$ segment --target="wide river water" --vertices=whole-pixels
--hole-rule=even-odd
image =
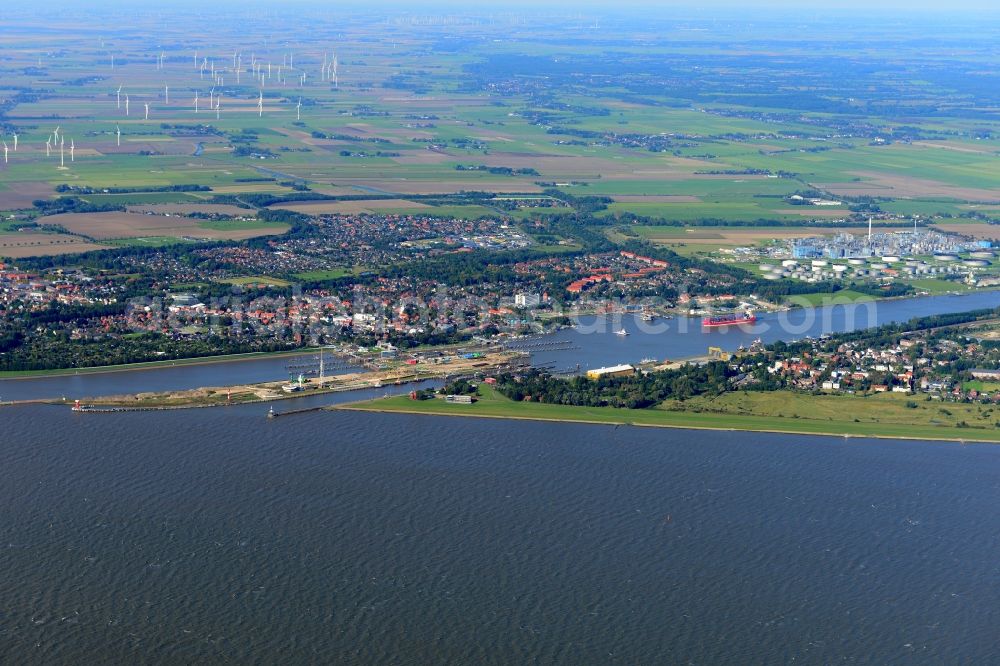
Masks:
[[[997,446],[675,430],[323,411],[268,421],[261,406],[107,415],[73,413],[64,407],[33,405],[0,411],[0,663],[21,664],[567,664],[995,664],[1000,608],[1000,450]]]
[[[0,664],[242,663],[389,664],[926,664],[995,662],[1000,607],[1000,446],[972,445],[337,412],[315,412],[268,421],[265,405],[108,415],[73,413],[66,407],[31,405],[0,409]],[[613,334],[618,322],[591,319],[551,337],[575,348],[537,354],[543,363],[587,365],[702,354],[709,343],[731,349],[755,339],[790,339],[848,327],[835,313],[808,326],[771,327],[779,315],[765,315],[755,329],[708,332],[667,319],[667,331],[643,330],[646,324],[627,317],[628,337]],[[287,358],[243,362],[0,382],[2,399],[163,389],[283,377]],[[997,293],[880,303],[873,323],[997,305]],[[315,397],[289,401],[283,409],[380,395],[409,386]]]
[[[582,317],[578,328],[561,330],[544,338],[550,349],[532,347],[534,363],[550,365],[557,371],[594,368],[622,363],[635,363],[647,358],[659,360],[704,356],[711,345],[732,351],[759,338],[765,342],[796,339],[908,320],[915,317],[1000,306],[1000,291],[986,291],[958,296],[952,295],[891,300],[860,305],[854,308],[836,306],[759,315],[757,324],[721,329],[702,329],[698,318],[672,318],[646,323],[631,315],[616,319],[612,317]],[[278,380],[289,376],[288,364],[307,362],[279,356],[252,360],[162,367],[154,369],[0,380],[0,401],[66,397],[71,399],[147,391],[162,391]],[[630,334],[624,337],[616,333],[623,328]]]

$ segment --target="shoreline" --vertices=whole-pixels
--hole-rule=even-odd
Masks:
[[[69,377],[86,374],[105,374],[169,368],[173,367],[207,365],[299,356],[320,352],[320,347],[304,347],[295,349],[270,352],[255,352],[149,361],[125,364],[44,370],[0,371],[0,381]],[[938,294],[929,293],[920,295],[881,297],[850,302],[872,302],[872,303],[942,297],[959,297],[972,296],[978,293],[1000,292],[1000,288],[973,289],[967,292],[950,292]],[[638,313],[591,313],[576,312],[573,316],[590,316],[607,319],[616,316],[634,316]],[[442,350],[462,346],[462,342],[428,347],[422,346],[415,348],[420,350],[431,349]],[[667,319],[689,319],[695,322],[699,317],[675,313],[671,313],[663,317]],[[804,306],[795,306],[768,312],[772,314],[808,309]],[[541,337],[548,337],[556,333],[559,329],[538,334]],[[680,362],[702,358],[700,355],[675,360]],[[812,308],[820,311],[821,306]]]
[[[214,356],[192,357],[168,360],[137,362],[139,363],[45,370],[7,371],[0,371],[0,381],[69,377],[86,374],[104,374],[164,369],[173,367],[207,365],[301,356],[319,352],[319,348],[300,348],[299,349],[271,352],[252,352]]]
[[[580,418],[533,415],[526,416],[474,413],[440,410],[420,410],[390,407],[380,407],[376,404],[379,399],[366,400],[325,407],[325,411],[346,411],[423,416],[517,420],[559,423],[575,423],[618,427],[625,426],[699,431],[700,430],[731,432],[754,432],[776,434],[829,437],[845,439],[878,439],[912,441],[945,442],[968,444],[1000,444],[1000,433],[993,439],[950,437],[932,437],[916,435],[900,435],[869,433],[858,434],[828,431],[815,431],[759,427],[731,427],[690,424],[646,423],[623,419],[619,422]]]

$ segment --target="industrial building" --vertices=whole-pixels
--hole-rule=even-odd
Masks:
[[[635,368],[627,364],[599,368],[587,371],[586,376],[591,379],[598,379],[604,377],[615,377],[630,376],[635,374]]]

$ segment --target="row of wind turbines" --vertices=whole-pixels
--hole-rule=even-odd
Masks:
[[[275,66],[270,62],[265,63],[251,54],[249,69],[243,67],[243,54],[237,50],[233,54],[233,68],[215,68],[215,61],[195,52],[193,60],[201,81],[208,75],[215,84],[209,91],[207,111],[214,111],[217,120],[221,119],[222,92],[216,93],[216,89],[225,86],[225,73],[235,74],[237,84],[241,84],[241,76],[244,71],[252,75],[260,87],[256,107],[259,118],[264,116],[264,99],[263,94],[266,82],[275,78],[282,87],[287,84],[289,72],[296,72],[299,86],[304,88],[307,77],[306,71],[296,69],[294,62],[294,53],[284,54],[281,65]],[[325,52],[318,77],[320,81],[332,83],[335,88],[339,88],[339,62],[336,52]],[[66,137],[61,131],[60,125],[45,140],[46,157],[50,158],[55,150],[59,151],[60,168],[66,168]],[[124,116],[131,117],[131,101],[124,84],[120,84],[115,93],[117,110],[124,110]],[[19,138],[17,133],[12,133],[13,151],[9,148],[6,138],[0,137],[4,153],[4,164],[9,164],[9,152],[17,152]],[[166,66],[166,53],[160,50],[155,59],[155,71],[164,71]],[[202,112],[201,91],[194,90],[193,110],[196,114]],[[75,163],[75,140],[71,138],[69,142],[69,153],[70,163]],[[150,102],[143,101],[143,120],[149,121],[151,107]],[[165,83],[163,95],[164,104],[170,104],[170,87]],[[301,120],[302,97],[298,98],[295,108],[297,121]],[[121,147],[121,128],[116,124],[116,146]],[[111,54],[111,69],[116,70],[115,55]]]

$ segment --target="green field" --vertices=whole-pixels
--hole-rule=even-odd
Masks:
[[[362,269],[338,268],[333,268],[328,270],[321,270],[298,273],[294,275],[295,278],[307,281],[319,281],[335,279],[355,274]]]
[[[291,282],[266,276],[250,276],[248,277],[241,277],[224,280],[222,282],[238,286],[251,285],[264,285],[280,287],[290,286]]]
[[[981,392],[986,392],[993,393],[1000,392],[1000,382],[990,382],[978,380],[963,382],[962,386],[964,390],[975,390]]]
[[[916,399],[892,394],[884,394],[868,398],[851,396],[809,396],[784,392],[740,394],[727,394],[716,400],[695,399],[683,405],[684,412],[662,408],[638,410],[580,407],[534,403],[514,403],[483,384],[481,400],[472,405],[449,404],[440,399],[413,401],[403,396],[351,404],[341,408],[385,412],[543,420],[641,426],[782,432],[844,436],[983,441],[1000,441],[1000,429],[994,424],[1000,420],[1000,411],[989,408],[982,410],[976,406],[919,402],[916,409],[906,408],[905,403]],[[970,427],[956,427],[964,420]],[[943,414],[941,408],[951,412],[950,416]]]

